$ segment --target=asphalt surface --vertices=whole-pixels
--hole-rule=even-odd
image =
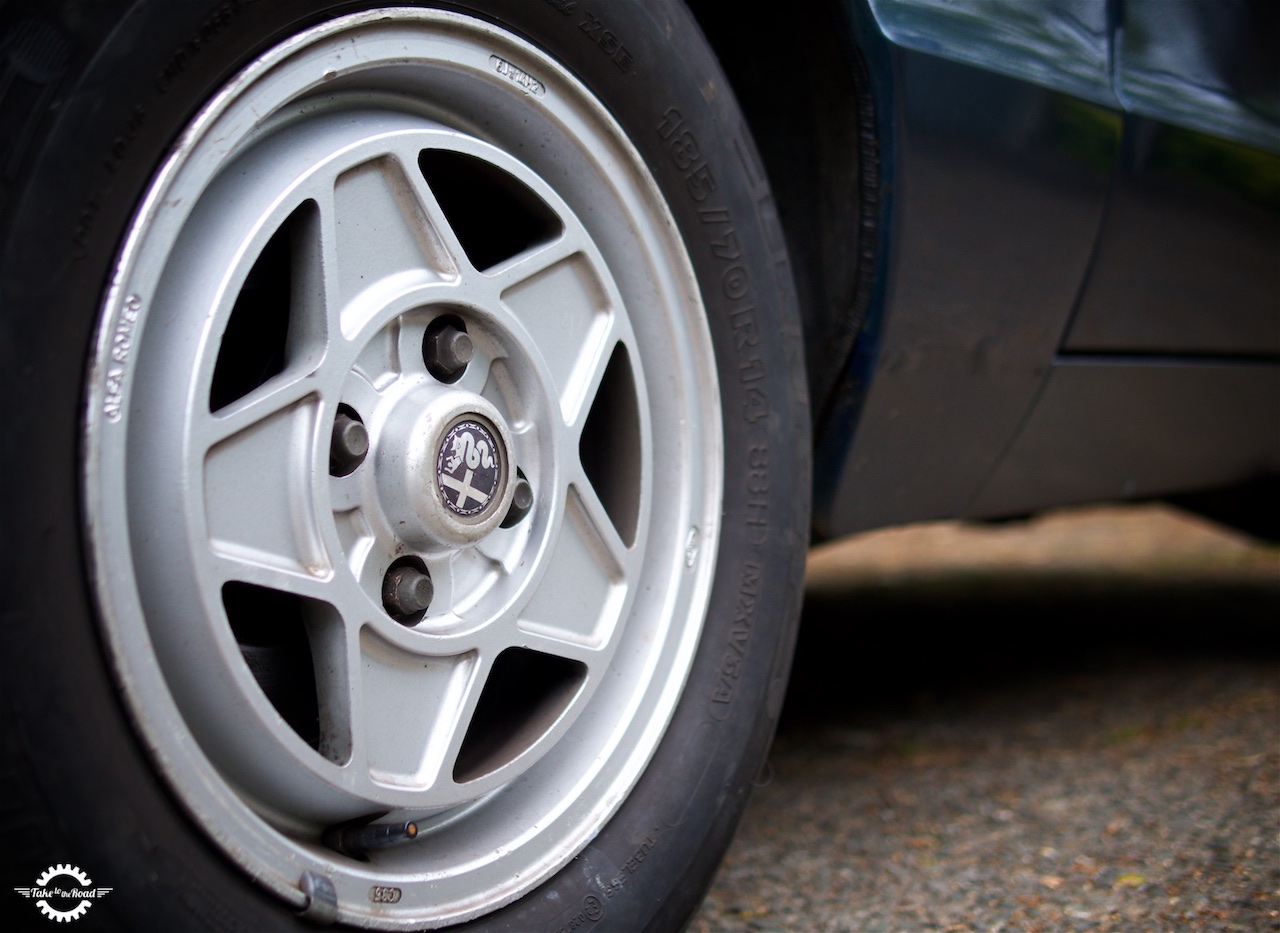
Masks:
[[[1067,512],[1030,523],[976,528],[950,524],[880,533],[817,552],[811,557],[802,634],[778,737],[741,828],[692,930],[1280,930],[1280,552],[1164,507]]]

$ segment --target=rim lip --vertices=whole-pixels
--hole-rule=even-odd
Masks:
[[[665,689],[665,710],[651,719],[635,715],[627,734],[639,732],[644,755],[625,782],[614,781],[605,814],[566,851],[532,865],[523,882],[512,886],[497,898],[484,897],[433,916],[385,913],[360,899],[339,900],[338,919],[358,925],[388,928],[451,923],[472,919],[519,898],[569,862],[620,807],[658,745],[683,690],[700,634],[715,568],[724,459],[715,357],[697,282],[664,196],[626,135],[595,97],[549,55],[490,22],[452,13],[417,9],[384,9],[349,15],[301,32],[259,56],[213,96],[186,127],[130,220],[100,312],[96,344],[88,372],[83,435],[84,519],[92,587],[114,671],[126,699],[125,706],[152,757],[200,828],[261,884],[294,907],[307,908],[310,899],[298,887],[305,871],[334,875],[334,866],[312,849],[287,840],[244,802],[200,749],[172,698],[148,634],[131,550],[111,554],[113,536],[127,538],[128,509],[122,498],[110,499],[104,475],[108,432],[128,418],[113,418],[105,382],[112,340],[130,311],[128,286],[141,248],[166,193],[189,155],[253,79],[276,67],[307,46],[345,30],[386,20],[446,23],[484,32],[507,48],[516,47],[593,105],[593,116],[627,160],[635,186],[664,228],[664,260],[674,260],[687,331],[683,333],[701,344],[689,350],[699,361],[690,390],[705,429],[701,450],[710,461],[701,511],[679,513],[698,522],[695,528],[704,544],[694,583],[671,582],[668,609],[676,590],[688,587],[692,623],[674,629],[679,643],[670,647],[678,674]],[[358,885],[380,884],[387,875],[339,865]],[[651,687],[639,685],[631,695],[633,706]],[[192,782],[213,782],[204,793],[192,793]],[[124,382],[122,409],[127,411],[131,384]],[[451,819],[465,819],[470,805],[461,807]],[[127,569],[124,580],[103,571]],[[654,681],[651,664],[642,680],[647,685]]]

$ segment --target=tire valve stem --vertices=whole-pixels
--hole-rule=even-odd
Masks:
[[[327,847],[353,858],[364,860],[370,852],[390,848],[413,841],[418,835],[418,825],[412,821],[390,823],[344,823],[327,828],[322,834],[322,841]]]

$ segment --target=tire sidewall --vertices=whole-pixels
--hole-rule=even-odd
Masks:
[[[111,679],[94,619],[82,545],[80,442],[85,367],[108,274],[137,201],[180,129],[217,88],[257,54],[314,21],[371,4],[318,4],[297,0],[176,4],[146,0],[95,6],[92,18],[65,3],[53,15],[70,49],[49,113],[22,125],[27,143],[11,157],[0,227],[0,363],[23,455],[0,458],[9,498],[0,543],[9,572],[4,597],[5,696],[15,729],[6,739],[16,785],[51,815],[28,851],[32,878],[50,863],[73,862],[115,892],[85,920],[177,928],[288,925],[289,909],[248,882],[185,815],[152,769]],[[695,909],[727,843],[771,738],[789,665],[807,538],[809,476],[807,411],[798,320],[785,255],[763,171],[726,84],[687,10],[674,3],[589,4],[562,0],[497,0],[444,5],[500,22],[559,59],[604,101],[641,153],[672,210],[698,277],[716,354],[722,402],[726,467],[722,541],[701,645],[679,705],[649,768],[610,823],[576,860],[528,896],[476,923],[492,930],[676,927]],[[22,10],[6,9],[6,29]]]

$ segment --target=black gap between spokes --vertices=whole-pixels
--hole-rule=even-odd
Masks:
[[[639,411],[632,368],[626,348],[620,344],[614,350],[584,426],[580,442],[580,458],[585,472],[617,531],[628,547],[634,544],[639,513],[641,452]]]
[[[469,155],[448,150],[426,149],[419,154],[419,167],[472,265],[484,271],[538,244],[554,239],[563,229],[560,220],[542,200],[513,176],[489,163]]]
[[[455,763],[454,779],[460,783],[476,779],[509,763],[534,744],[555,722],[568,706],[585,680],[587,668],[579,662],[522,648],[509,648],[498,656],[489,675]]]
[[[286,364],[290,322],[296,290],[294,274],[301,250],[314,249],[314,225],[318,210],[314,202],[308,201],[298,207],[272,236],[254,263],[237,297],[222,337],[211,385],[209,403],[211,412],[216,412],[240,399],[283,371]]]
[[[223,605],[243,658],[264,694],[288,725],[313,748],[319,750],[320,734],[317,692],[312,654],[307,633],[307,615],[312,601],[280,591],[241,582],[228,582],[222,589]]]

